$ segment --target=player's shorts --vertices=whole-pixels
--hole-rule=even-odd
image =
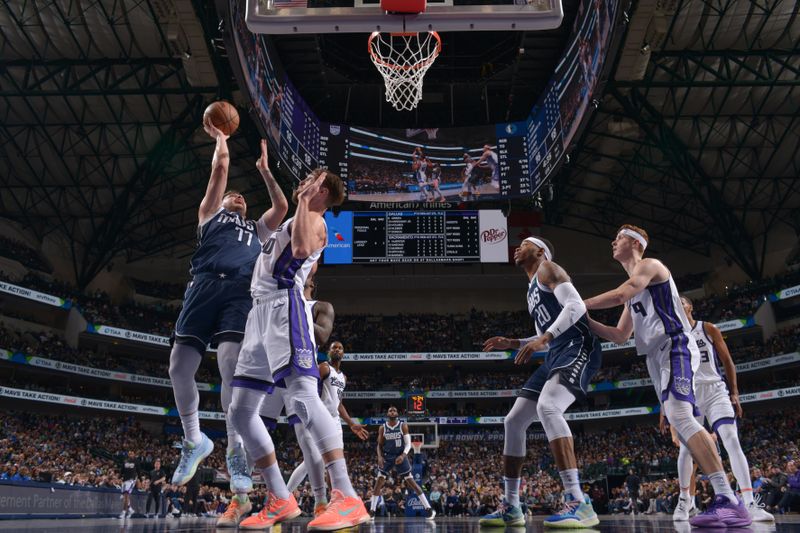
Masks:
[[[669,337],[656,350],[647,354],[646,363],[649,374],[660,401],[664,402],[670,394],[677,399],[689,402],[696,407],[694,376],[700,364],[700,355],[695,343],[689,341],[689,337],[684,333],[680,332]]]
[[[215,345],[222,341],[241,342],[244,334],[247,317],[252,305],[249,280],[235,280],[221,279],[216,275],[198,275],[190,282],[184,296],[184,302],[175,327],[174,340],[181,344],[187,344],[194,347],[203,355],[206,351],[206,347],[210,344]]]
[[[581,344],[576,340],[550,350],[546,355],[544,361],[525,383],[519,393],[519,397],[525,398],[536,401],[541,393],[543,386],[555,374],[559,374],[559,384],[563,385],[578,399],[585,397],[588,391],[588,386],[592,378],[599,369],[602,362],[602,353],[600,341],[588,335]]]
[[[300,422],[300,420],[293,411],[290,405],[285,405],[286,392],[286,388],[274,387],[265,397],[260,410],[260,415],[267,428],[272,430],[277,427],[278,419],[281,413],[285,409],[286,414],[289,424],[295,424]]]
[[[248,316],[243,340],[237,363],[232,386],[245,387],[269,392],[275,387],[285,387],[285,377],[292,375],[300,376],[305,375],[320,379],[319,370],[317,365],[312,312],[299,290],[280,290],[267,296],[253,299],[253,306]]]
[[[135,480],[124,480],[123,482],[122,489],[122,493],[125,494],[130,494],[132,493],[135,486]]]
[[[377,468],[380,476],[387,477],[393,469],[398,476],[403,477],[409,474],[412,469],[410,462],[407,455],[400,464],[394,463],[399,455],[384,455],[384,468]]]
[[[696,383],[695,387],[696,405],[701,414],[700,423],[704,417],[712,431],[716,432],[719,426],[725,424],[735,424],[736,418],[733,406],[730,399],[728,389],[726,383],[722,380],[710,383]]]

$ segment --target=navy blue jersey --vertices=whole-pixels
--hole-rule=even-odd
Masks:
[[[529,286],[527,299],[529,312],[535,323],[538,335],[543,334],[553,323],[563,308],[552,291],[547,287],[539,285],[535,276]],[[585,313],[574,325],[554,339],[550,344],[549,348],[552,352],[573,341],[578,345],[582,345],[587,336],[593,336],[589,329],[587,316]]]
[[[255,262],[261,250],[256,221],[244,219],[237,213],[221,208],[218,212],[204,224],[198,227],[198,246],[191,259],[190,275],[212,274],[224,279],[251,281]]]
[[[402,454],[404,447],[402,427],[402,422],[398,422],[395,427],[390,427],[388,421],[383,424],[384,430],[384,437],[383,454],[389,456],[396,456]]]

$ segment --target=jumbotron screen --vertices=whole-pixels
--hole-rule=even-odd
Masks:
[[[323,255],[323,263],[329,264],[386,263],[419,263],[508,262],[508,246],[506,217],[498,210],[407,211],[366,211],[362,212],[344,211],[335,214],[329,211],[325,215],[328,232],[328,243]]]
[[[297,180],[303,179],[310,170],[319,167],[332,169],[346,181],[349,201],[384,202],[442,202],[460,199],[469,201],[531,195],[557,170],[584,118],[604,65],[618,5],[617,0],[583,0],[579,8],[570,42],[548,86],[526,120],[478,127],[408,129],[398,130],[363,128],[353,124],[321,123],[276,61],[277,56],[266,39],[248,31],[244,16],[244,2],[231,0],[232,34],[246,87],[259,121],[281,162]]]

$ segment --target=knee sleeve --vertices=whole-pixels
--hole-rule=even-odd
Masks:
[[[260,405],[264,396],[264,392],[243,388],[234,388],[231,404],[229,408],[229,418],[235,429],[241,436],[247,452],[255,461],[275,452],[273,441],[259,416]]]
[[[680,441],[685,444],[699,431],[703,431],[703,427],[694,417],[692,404],[686,401],[676,399],[670,395],[663,403],[665,414],[670,424],[676,429]]]
[[[287,386],[286,396],[292,403],[292,409],[312,438],[314,443],[321,454],[337,449],[343,449],[343,444],[342,434],[338,427],[336,422],[325,407],[317,391],[317,380],[309,376],[293,376],[285,378]]]
[[[537,402],[526,398],[518,397],[504,420],[505,439],[504,440],[504,455],[512,457],[525,457],[526,453],[526,432],[528,427],[532,424],[536,417],[537,411]]]
[[[188,415],[197,411],[199,406],[199,393],[195,381],[195,376],[202,360],[202,355],[194,348],[188,345],[175,343],[172,348],[170,356],[169,374],[174,394],[177,410],[180,415]]]
[[[232,396],[231,383],[234,375],[240,349],[241,343],[227,341],[219,343],[217,354],[217,358],[219,370],[222,382],[221,387],[221,402],[223,411],[227,412],[230,405]]]
[[[305,466],[305,472],[307,473],[312,489],[317,489],[325,487],[324,471],[325,467],[320,451],[318,450],[309,433],[302,424],[295,424],[294,427],[297,439],[302,452]]]
[[[572,434],[564,417],[564,413],[569,406],[575,401],[575,396],[565,387],[559,384],[559,376],[556,374],[547,381],[542,389],[537,405],[537,412],[544,429],[549,442],[561,438],[572,437]]]

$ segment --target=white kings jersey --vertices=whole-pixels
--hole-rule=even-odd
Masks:
[[[339,415],[338,408],[343,396],[346,385],[346,378],[344,373],[337,371],[333,366],[329,364],[330,372],[328,376],[322,383],[323,387],[321,397],[323,403],[335,420],[339,421]]]
[[[290,289],[302,292],[309,273],[312,267],[318,260],[323,250],[324,246],[314,252],[306,258],[293,258],[291,243],[292,217],[286,220],[262,245],[262,250],[256,262],[251,283],[251,296],[255,298],[265,296],[280,290]]]
[[[465,164],[464,174],[467,179],[471,178],[473,170],[474,170],[475,164],[471,162]]]
[[[691,332],[696,341],[700,354],[700,364],[695,374],[695,381],[698,383],[714,383],[725,380],[725,374],[724,374],[713,342],[705,331],[705,323],[701,321],[697,321]]]
[[[488,166],[491,170],[493,178],[497,175],[499,175],[499,169],[498,156],[496,152],[489,150],[489,155],[485,160]]]
[[[416,178],[418,183],[422,183],[426,182],[427,178],[426,176],[427,162],[423,160],[418,161],[419,166],[416,172]]]
[[[666,281],[652,284],[631,299],[628,304],[633,322],[634,337],[638,355],[649,355],[657,352],[664,348],[670,337],[682,333],[688,336],[688,344],[687,349],[691,350],[695,339],[687,334],[691,328],[682,306],[676,286],[671,275]]]

